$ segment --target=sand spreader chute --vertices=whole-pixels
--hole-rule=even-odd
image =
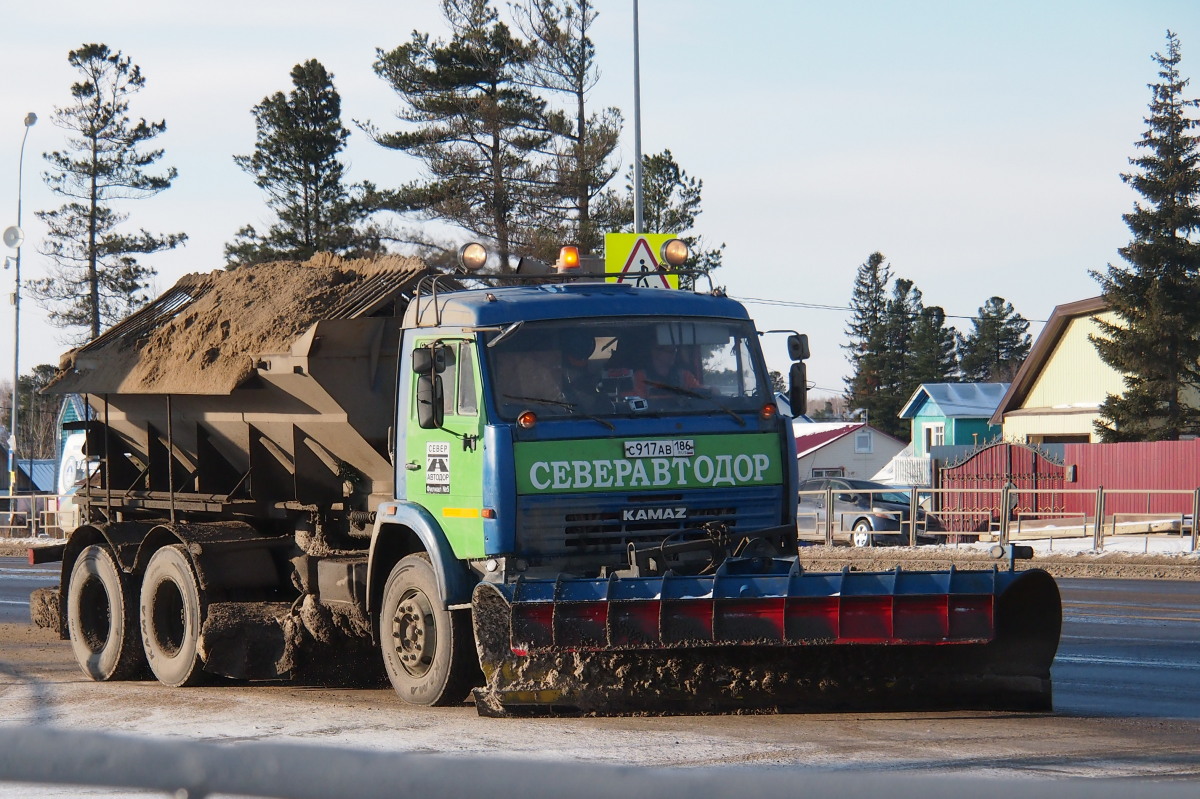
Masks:
[[[858,706],[1001,707],[1007,709],[1042,709],[1050,707],[1049,670],[1060,635],[1061,606],[1055,581],[1042,571],[968,571],[806,572],[791,558],[730,558],[711,575],[520,580],[506,584],[480,583],[473,598],[476,638],[487,686],[475,692],[480,711],[491,715],[538,711],[597,713],[742,712]]]

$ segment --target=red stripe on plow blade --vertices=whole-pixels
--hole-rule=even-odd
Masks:
[[[836,644],[927,644],[987,642],[995,635],[993,595],[870,595],[858,596],[722,599],[689,599],[629,601],[523,602],[512,605],[512,648],[514,652],[608,648],[637,649],[664,647],[756,644],[775,645]]]

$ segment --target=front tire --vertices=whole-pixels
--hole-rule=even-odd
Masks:
[[[448,706],[462,703],[472,687],[481,680],[469,615],[448,610],[441,599],[434,570],[426,554],[406,556],[395,565],[385,585],[379,620],[379,635],[385,668],[396,693],[408,704],[428,706]]]
[[[202,606],[198,584],[183,545],[171,545],[158,550],[150,559],[143,580],[139,610],[145,655],[156,678],[164,684],[174,688],[198,685],[203,679],[202,662],[199,655],[199,636],[202,620]]]
[[[83,550],[72,568],[67,597],[68,633],[74,655],[86,676],[95,681],[110,681],[134,679],[143,671],[146,663],[139,634],[136,602],[137,586],[132,576],[122,574],[110,550],[103,545],[90,545]]]
[[[851,542],[854,547],[868,547],[872,545],[872,528],[869,522],[860,519],[854,526],[851,536]]]

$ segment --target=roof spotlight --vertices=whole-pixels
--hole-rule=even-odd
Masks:
[[[660,251],[661,260],[672,267],[680,267],[686,262],[690,255],[688,245],[682,240],[677,238],[668,240],[661,246]]]
[[[466,270],[472,272],[477,271],[485,265],[488,254],[487,249],[481,244],[477,242],[472,242],[462,246],[458,252],[458,261],[461,267]]]

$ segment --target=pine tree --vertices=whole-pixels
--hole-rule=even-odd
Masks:
[[[411,125],[405,130],[386,134],[368,123],[362,126],[380,145],[412,154],[423,161],[429,177],[374,196],[379,207],[402,213],[415,213],[424,218],[444,220],[495,243],[502,272],[510,268],[512,254],[527,251],[528,235],[537,229],[547,193],[554,189],[547,173],[546,147],[551,135],[547,130],[543,102],[525,85],[521,76],[534,55],[534,48],[514,37],[487,0],[442,0],[442,10],[453,32],[449,42],[431,41],[428,34],[414,32],[409,42],[391,51],[378,50],[375,70],[407,104],[398,117]]]
[[[69,149],[43,154],[51,168],[43,175],[48,188],[69,201],[57,210],[36,212],[49,229],[41,252],[53,262],[49,277],[29,283],[32,295],[50,311],[50,323],[67,328],[84,328],[86,332],[74,337],[84,341],[145,303],[154,268],[140,265],[134,256],[172,249],[187,239],[183,232],[158,236],[143,230],[122,234],[115,229],[129,217],[112,206],[112,201],[148,198],[168,189],[178,173],[172,167],[157,175],[146,171],[161,159],[163,150],[147,150],[142,147],[166,130],[166,123],[132,119],[128,114],[130,98],[145,86],[145,78],[132,60],[102,44],[87,44],[68,53],[68,63],[80,73],[82,79],[71,86],[72,104],[53,110],[53,123],[67,132]]]
[[[1029,352],[1032,341],[1028,332],[1029,322],[1020,314],[1016,312],[1012,304],[1001,297],[994,296],[978,309],[977,316],[972,322],[972,331],[966,336],[959,339],[959,365],[964,380],[968,382],[1011,382]]]
[[[882,392],[886,376],[888,354],[885,327],[887,307],[887,288],[891,278],[891,271],[882,253],[874,252],[857,269],[850,305],[851,318],[847,325],[846,334],[849,343],[842,346],[847,352],[853,373],[846,380],[847,387],[846,402],[851,409],[864,408],[872,421],[879,419],[883,413]]]
[[[1136,144],[1144,153],[1129,161],[1136,169],[1120,176],[1143,198],[1123,217],[1134,238],[1119,251],[1127,266],[1109,264],[1105,273],[1092,272],[1110,309],[1117,315],[1114,323],[1098,320],[1101,334],[1091,337],[1102,359],[1124,375],[1125,391],[1120,395],[1109,395],[1102,404],[1096,428],[1104,441],[1173,440],[1183,435],[1200,433],[1200,410],[1196,406],[1196,392],[1200,387],[1200,243],[1194,239],[1200,228],[1200,140],[1192,131],[1200,122],[1187,112],[1200,106],[1200,101],[1183,97],[1189,81],[1180,77],[1181,50],[1177,36],[1168,30],[1166,54],[1155,53],[1160,82],[1148,85],[1152,92],[1146,131]]]
[[[600,78],[595,63],[595,47],[589,35],[597,14],[591,0],[526,0],[514,6],[519,28],[535,46],[535,55],[525,66],[526,81],[534,87],[565,98],[571,104],[567,110],[553,110],[547,114],[547,127],[553,134],[554,194],[545,210],[547,215],[542,225],[550,231],[545,238],[550,242],[574,242],[585,254],[602,251],[605,219],[596,217],[595,202],[617,171],[612,157],[618,145],[622,126],[622,117],[618,109],[609,106],[598,113],[588,111],[587,96]]]
[[[345,256],[366,256],[379,251],[378,234],[371,230],[361,231],[356,227],[368,214],[362,203],[352,199],[343,181],[345,169],[339,158],[350,132],[341,124],[341,99],[332,82],[333,77],[316,59],[294,66],[290,75],[294,89],[287,95],[277,91],[252,109],[258,133],[254,154],[233,159],[267,194],[267,203],[278,219],[262,236],[250,225],[240,229],[235,240],[224,248],[228,265],[288,259],[304,260],[317,252],[330,252]]]

